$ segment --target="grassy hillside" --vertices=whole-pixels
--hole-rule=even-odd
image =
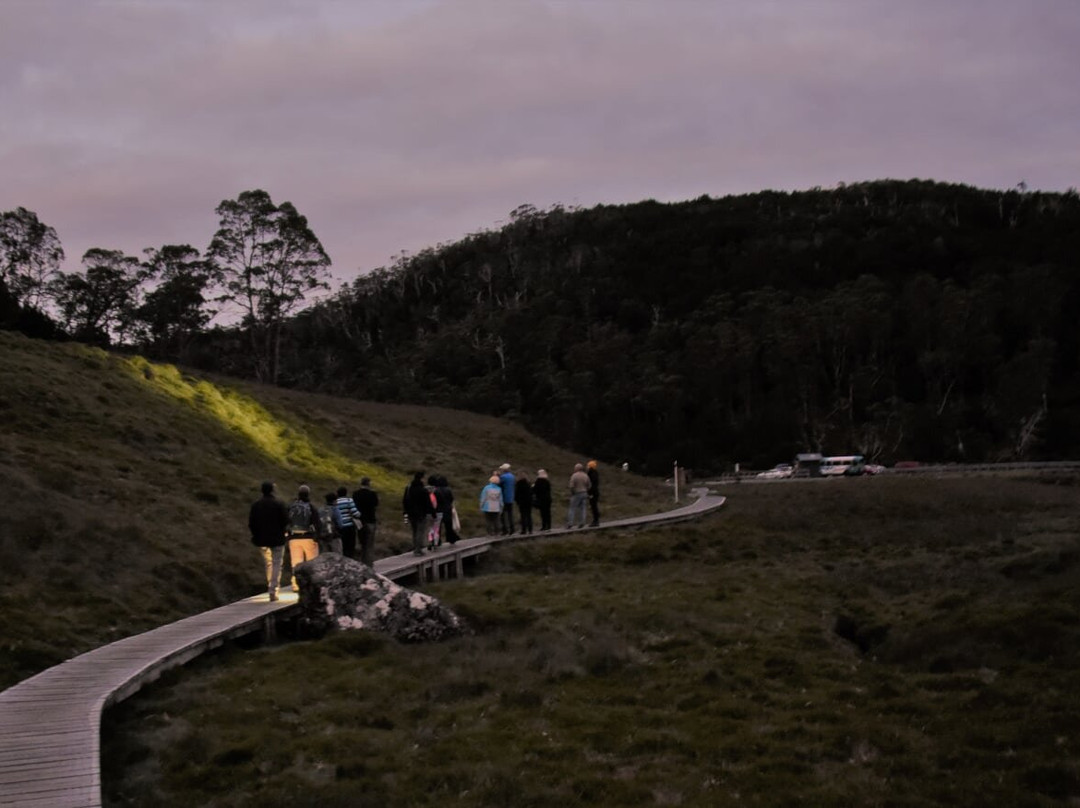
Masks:
[[[531,472],[546,466],[557,484],[579,457],[541,442],[513,423],[449,410],[365,403],[204,377],[78,345],[40,342],[0,331],[0,488],[5,493],[0,515],[0,688],[92,647],[255,593],[263,587],[259,560],[247,537],[247,511],[262,479],[275,479],[284,498],[305,481],[321,494],[343,484],[353,489],[362,475],[369,475],[385,501],[377,557],[404,550],[407,542],[399,511],[400,493],[414,467],[445,473],[461,500],[466,535],[477,535],[481,523],[471,505],[492,468],[505,461]],[[601,468],[607,477],[605,512],[613,517],[667,508],[667,492],[654,481]]]
[[[438,645],[405,646],[362,632],[204,658],[109,714],[104,758],[109,805],[214,806],[308,805],[569,806],[1054,806],[1080,799],[1080,501],[1077,478],[882,478],[729,486],[726,510],[699,522],[639,533],[582,535],[502,548],[480,576],[428,587],[474,626],[476,634]]]

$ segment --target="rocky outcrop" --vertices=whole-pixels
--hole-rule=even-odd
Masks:
[[[365,565],[336,553],[324,553],[313,560],[299,565],[294,572],[298,584],[302,626],[307,634],[319,636],[331,629],[366,629],[386,633],[403,642],[433,641],[463,634],[464,626],[460,619],[431,596],[404,588]]]

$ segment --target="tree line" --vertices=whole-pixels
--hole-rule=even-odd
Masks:
[[[975,461],[1075,457],[1080,449],[1080,338],[1074,313],[1080,303],[1080,197],[1074,192],[999,191],[913,180],[870,182],[792,193],[774,191],[665,204],[652,201],[581,209],[519,207],[504,226],[398,259],[315,304],[272,321],[258,318],[256,305],[235,328],[186,328],[183,349],[156,337],[135,343],[155,357],[301,388],[379,400],[444,405],[518,419],[549,440],[634,468],[661,473],[673,462],[703,470],[770,465],[800,452],[859,453],[886,463],[901,459]],[[260,276],[239,246],[230,253],[234,279]],[[202,258],[225,261],[220,246]],[[245,232],[222,216],[222,230]]]
[[[204,253],[187,244],[144,249],[142,258],[114,249],[92,248],[83,253],[81,271],[66,273],[59,271],[65,256],[55,229],[39,221],[35,213],[22,208],[0,213],[0,321],[40,336],[66,337],[103,347],[135,348],[153,356],[181,360],[193,340],[206,331],[219,305],[231,304],[241,311],[240,326],[256,379],[276,382],[283,325],[312,291],[326,288],[330,259],[305,219],[289,201],[276,205],[264,190],[242,192],[235,200],[225,200],[216,208],[220,224]]]

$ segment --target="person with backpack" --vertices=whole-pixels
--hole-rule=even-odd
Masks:
[[[335,505],[337,497],[333,492],[329,492],[324,495],[325,505],[318,510],[322,527],[321,536],[319,543],[319,552],[334,552],[342,555],[342,542],[335,523]]]
[[[288,507],[274,496],[275,486],[273,482],[267,481],[261,484],[262,497],[252,504],[249,513],[249,527],[252,543],[259,548],[264,560],[269,598],[271,602],[278,600],[278,590],[283,561],[284,546],[287,540],[287,530],[289,523]]]
[[[488,484],[481,490],[479,506],[484,515],[487,535],[492,536],[498,535],[500,531],[500,518],[503,508],[503,496],[500,478],[498,474],[493,474],[490,478]]]
[[[423,556],[428,529],[435,513],[431,496],[424,483],[424,471],[415,471],[412,480],[406,488],[403,495],[402,505],[405,518],[411,529],[413,549],[413,554],[417,556]]]
[[[379,501],[378,493],[371,489],[371,479],[365,476],[360,482],[360,487],[353,492],[353,500],[359,511],[362,525],[358,532],[358,538],[360,550],[360,561],[369,566],[374,565],[374,545],[377,527],[377,512]]]
[[[354,501],[348,494],[346,487],[342,486],[337,489],[337,497],[333,511],[335,526],[341,538],[342,552],[346,557],[353,559],[357,558],[357,534],[358,530],[356,522],[360,520],[359,511]]]
[[[298,490],[297,497],[289,507],[289,529],[290,587],[296,590],[295,571],[298,565],[318,557],[318,547],[317,543],[321,533],[320,517],[316,508],[310,500],[310,488],[306,485],[301,485]]]

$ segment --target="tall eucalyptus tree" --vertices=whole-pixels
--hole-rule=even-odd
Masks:
[[[242,325],[248,333],[255,375],[261,381],[276,383],[279,375],[282,332],[286,319],[299,308],[307,295],[315,290],[328,288],[330,259],[304,217],[288,201],[276,206],[268,193],[262,190],[243,191],[235,200],[224,200],[218,205],[219,227],[207,251],[207,257],[213,262],[222,293],[218,300],[238,305],[242,314]]]
[[[0,213],[0,278],[13,298],[21,305],[39,310],[50,283],[57,275],[65,255],[55,229],[39,221],[37,214],[19,206],[14,210]]]

